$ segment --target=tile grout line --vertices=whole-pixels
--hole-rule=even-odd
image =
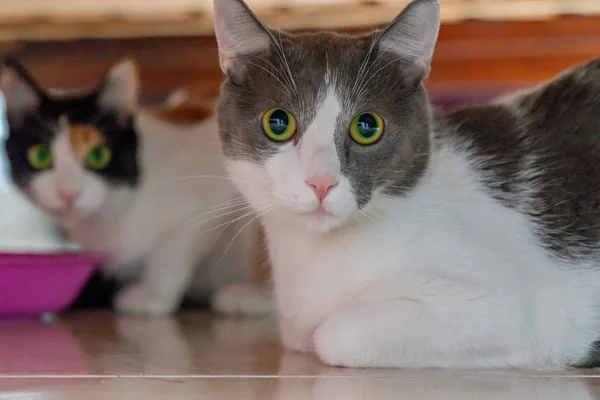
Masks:
[[[408,375],[404,376],[382,375],[365,376],[347,375],[241,375],[151,375],[141,374],[131,375],[127,374],[93,375],[57,375],[47,374],[37,375],[33,374],[23,375],[12,375],[0,374],[0,379],[14,380],[23,379],[129,379],[133,380],[144,379],[246,379],[354,379],[463,379],[467,378],[490,379],[538,379],[559,378],[563,379],[567,378],[578,379],[599,379],[600,375],[568,375],[564,374],[556,375],[518,375],[514,376],[500,375],[454,375],[450,376],[438,375],[429,376],[423,375]]]

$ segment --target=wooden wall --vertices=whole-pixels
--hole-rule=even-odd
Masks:
[[[435,93],[498,91],[535,84],[576,63],[598,56],[600,52],[600,17],[580,17],[570,16],[547,21],[478,22],[474,21],[443,24],[432,71],[428,84]],[[87,40],[56,42],[29,42],[21,43],[6,51],[22,61],[44,85],[51,87],[73,87],[80,88],[93,86],[111,64],[126,56],[134,56],[140,64],[143,90],[148,99],[159,99],[178,87],[197,88],[201,91],[218,86],[221,76],[217,61],[217,49],[214,37],[171,37],[166,38]]]

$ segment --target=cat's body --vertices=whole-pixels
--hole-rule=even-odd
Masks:
[[[459,111],[439,118],[427,169],[416,186],[407,194],[394,198],[380,198],[372,203],[369,213],[360,217],[360,222],[321,236],[282,222],[286,219],[274,212],[264,219],[282,318],[283,342],[289,347],[305,351],[316,351],[326,362],[350,366],[457,367],[544,367],[549,361],[557,366],[591,361],[590,345],[600,337],[600,283],[599,212],[584,205],[600,199],[589,192],[567,190],[571,184],[592,189],[600,179],[600,169],[585,155],[600,158],[600,140],[566,142],[553,151],[542,144],[552,144],[566,127],[557,124],[535,134],[527,129],[528,123],[507,106],[501,105]],[[574,85],[563,93],[580,101],[594,101],[594,106],[578,110],[587,121],[600,111],[600,97]],[[580,166],[589,170],[573,172],[557,158],[564,154],[582,158]],[[493,153],[506,145],[515,158],[500,160]],[[388,348],[385,336],[389,334],[405,347]],[[589,74],[600,77],[600,62]],[[559,109],[547,109],[548,115],[557,116]],[[501,143],[490,142],[490,136],[502,138]],[[552,159],[558,163],[549,168],[544,164]],[[579,212],[569,212],[565,207],[582,208]],[[558,253],[548,249],[564,250],[565,259]],[[420,312],[428,312],[427,319],[418,317]],[[586,198],[570,198],[578,192]],[[600,93],[600,79],[595,89]]]
[[[445,115],[432,114],[421,82],[427,75],[439,24],[439,7],[434,0],[415,0],[387,29],[371,36],[351,37],[327,33],[292,35],[269,30],[239,0],[215,1],[215,20],[222,66],[228,77],[222,89],[219,120],[229,171],[246,197],[259,211],[267,200],[278,205],[261,217],[267,237],[281,319],[281,339],[286,348],[315,353],[327,364],[354,367],[501,367],[558,368],[573,365],[600,365],[595,343],[600,337],[600,193],[596,187],[600,178],[600,60],[575,68],[545,85],[486,106],[464,109]]]
[[[34,203],[49,213],[68,235],[86,250],[108,254],[105,272],[123,282],[133,282],[118,294],[114,305],[122,312],[153,315],[167,314],[175,310],[186,292],[193,300],[204,301],[212,297],[212,306],[218,311],[231,314],[267,312],[268,302],[259,289],[252,291],[258,241],[258,227],[245,218],[239,193],[225,174],[215,120],[209,107],[186,108],[182,103],[162,109],[138,110],[135,104],[137,94],[135,70],[132,64],[124,63],[113,69],[97,93],[75,97],[43,97],[38,101],[33,90],[23,83],[24,72],[11,65],[5,68],[3,88],[7,95],[10,132],[6,145],[13,179]],[[51,164],[39,166],[39,160],[30,160],[38,143],[51,150]],[[248,298],[234,298],[244,291],[256,298],[248,303]],[[108,160],[103,160],[100,147]]]
[[[209,298],[216,288],[222,288],[228,284],[252,281],[258,243],[257,226],[251,226],[242,232],[225,252],[233,237],[249,219],[243,219],[225,228],[228,223],[244,215],[231,205],[221,212],[217,211],[240,196],[230,180],[219,178],[226,175],[220,159],[220,151],[214,118],[186,126],[174,124],[157,117],[153,113],[140,111],[135,120],[135,129],[140,135],[140,165],[144,173],[135,191],[112,191],[106,199],[102,211],[89,218],[63,220],[61,224],[74,240],[89,250],[109,253],[115,259],[105,267],[109,274],[125,280],[141,273],[136,269],[142,261],[146,269],[156,268],[160,271],[147,270],[141,275],[159,273],[162,284],[170,286],[169,293],[179,287],[189,287],[188,293],[194,299],[201,301]],[[131,293],[117,298],[116,306],[124,311],[143,306],[134,303],[145,298]],[[190,263],[205,264],[186,271],[177,269],[177,264],[184,265]],[[177,304],[181,299],[180,295],[175,297]]]

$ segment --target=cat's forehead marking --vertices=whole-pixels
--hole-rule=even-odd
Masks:
[[[328,86],[322,101],[315,105],[316,107],[316,112],[313,119],[308,126],[304,135],[305,139],[313,142],[318,146],[322,146],[333,142],[334,134],[336,127],[336,122],[337,118],[341,112],[341,106],[334,89],[332,86]]]
[[[69,125],[69,139],[71,146],[76,158],[80,160],[84,160],[88,153],[95,147],[104,143],[105,139],[103,134],[93,127],[88,125]]]
[[[325,173],[336,175],[340,172],[340,165],[339,158],[336,152],[335,138],[338,118],[341,112],[341,106],[333,86],[329,85],[326,88],[324,99],[318,104],[316,113],[302,137],[300,152],[301,151],[305,172],[311,176],[316,174]]]

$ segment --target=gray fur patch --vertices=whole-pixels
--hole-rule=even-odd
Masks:
[[[541,244],[556,256],[570,260],[589,260],[589,256],[597,259],[600,248],[600,193],[597,187],[600,179],[600,60],[595,60],[565,73],[540,88],[517,97],[511,103],[468,108],[440,117],[438,121],[438,140],[460,140],[468,144],[473,158],[485,177],[485,183],[491,194],[505,205],[526,214],[533,224]]]

